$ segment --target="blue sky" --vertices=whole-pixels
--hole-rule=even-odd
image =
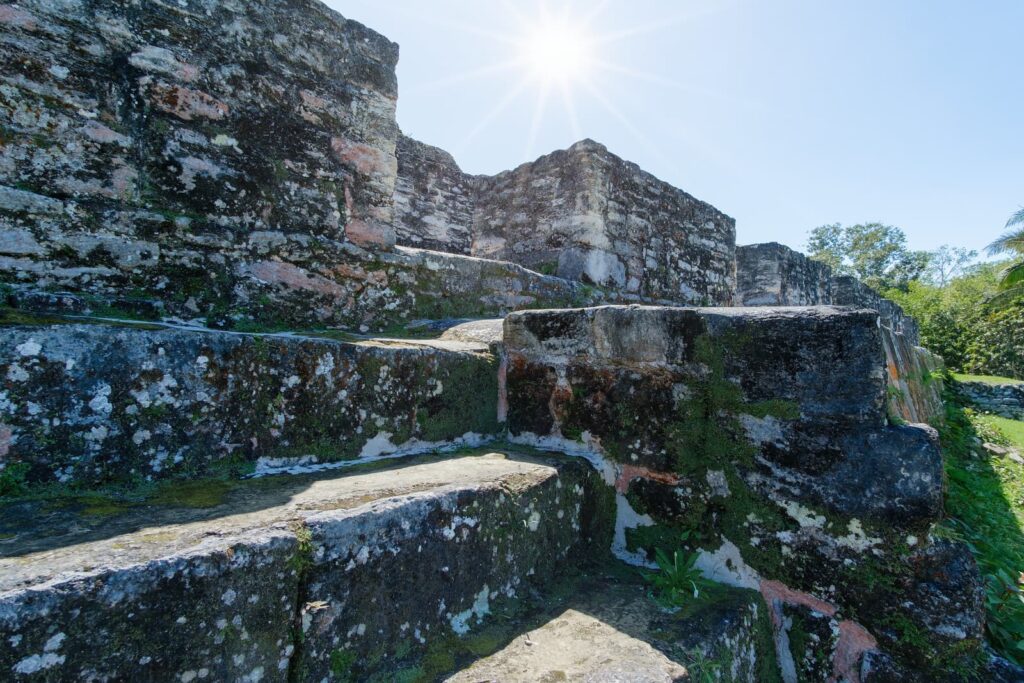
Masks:
[[[466,172],[495,174],[587,136],[607,145],[610,150],[735,217],[740,244],[776,240],[802,250],[811,227],[830,222],[882,221],[903,227],[913,248],[930,249],[945,243],[981,249],[1002,230],[1006,219],[1024,200],[1024,0],[953,1],[949,0],[597,0],[566,2],[522,0],[329,0],[328,5],[400,43],[398,122],[408,135],[451,151]],[[555,56],[578,66],[537,71],[538,31],[584,44],[580,51]]]

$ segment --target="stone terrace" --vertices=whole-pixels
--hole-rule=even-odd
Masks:
[[[0,680],[26,681],[573,680],[911,681],[1024,680],[984,648],[983,585],[966,546],[931,534],[943,511],[942,461],[933,429],[917,423],[940,413],[936,360],[918,347],[912,319],[859,283],[836,277],[779,244],[736,249],[734,220],[588,140],[493,177],[468,176],[447,153],[401,135],[395,120],[397,45],[313,0],[151,2],[26,0],[0,6],[0,643]],[[678,565],[659,574],[687,599],[675,610],[656,600],[650,572],[660,549]],[[691,585],[687,562],[704,578]]]

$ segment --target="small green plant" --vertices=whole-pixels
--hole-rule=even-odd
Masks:
[[[677,548],[670,557],[663,549],[657,548],[655,554],[655,561],[660,571],[647,573],[646,578],[652,584],[657,601],[667,607],[681,607],[700,598],[701,593],[710,583],[695,566],[699,553],[689,552]],[[683,534],[682,540],[686,540],[689,534]]]
[[[357,658],[355,653],[351,651],[339,649],[335,649],[330,654],[330,670],[335,680],[347,682],[356,680],[352,670]]]
[[[1024,573],[1020,573],[1014,578],[1004,568],[998,568],[994,573],[986,575],[987,591],[986,595],[987,627],[993,640],[1020,652],[1024,652],[1024,640],[1020,638],[1024,633],[1024,578]],[[1020,660],[1019,653],[1015,659]]]
[[[688,654],[688,669],[692,670],[690,673],[701,683],[714,683],[718,680],[719,672],[721,668],[721,663],[709,658],[700,650],[695,648]]]
[[[0,472],[0,497],[11,496],[15,496],[24,493],[26,486],[26,479],[30,466],[26,463],[14,463],[6,466]]]

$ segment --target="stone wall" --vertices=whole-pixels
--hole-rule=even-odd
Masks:
[[[875,311],[828,307],[792,308],[694,309],[608,306],[593,309],[523,312],[506,317],[508,427],[512,440],[583,455],[596,463],[619,493],[614,551],[634,563],[651,563],[655,549],[683,547],[702,554],[697,564],[707,577],[762,591],[783,638],[795,613],[811,608],[839,640],[816,650],[831,671],[811,680],[859,680],[846,669],[865,650],[883,650],[904,672],[892,680],[911,680],[910,671],[944,671],[961,653],[982,648],[982,584],[966,547],[930,538],[929,528],[942,517],[943,469],[936,433],[928,427],[897,425],[887,421],[881,335]],[[784,680],[797,680],[802,661],[781,661]]]
[[[833,273],[827,265],[813,260],[779,243],[770,243],[738,246],[736,250],[736,305],[747,306],[796,306],[825,305],[833,303]]]
[[[304,463],[349,460],[428,450],[453,442],[474,444],[497,435],[497,360],[480,345],[466,349],[412,344],[364,345],[324,339],[98,325],[60,324],[44,326],[0,327],[0,377],[6,378],[0,394],[0,468],[24,467],[28,482],[93,485],[186,476],[254,463],[258,459],[304,458]]]
[[[738,246],[736,250],[737,267],[735,305],[744,306],[765,306],[844,305],[875,309],[879,312],[883,325],[907,337],[914,346],[919,345],[919,334],[916,322],[895,303],[883,297],[854,277],[836,275],[829,266],[779,243],[758,244]]]
[[[395,228],[398,242],[403,245],[453,253],[472,254],[474,198],[473,178],[463,173],[451,155],[440,149],[401,135],[397,147],[398,173],[394,199]]]
[[[396,194],[398,242],[411,246],[427,245],[448,251],[465,251],[467,230],[472,239],[468,249],[476,256],[511,261],[545,273],[604,287],[627,299],[727,305],[732,300],[735,220],[610,153],[605,147],[588,139],[496,176],[468,176],[461,173],[450,156],[434,148],[406,139],[399,144],[399,177]],[[468,223],[466,208],[471,203],[474,211]]]
[[[915,320],[909,316],[895,303],[881,296],[852,276],[835,276],[830,267],[778,243],[738,246],[736,304],[743,306],[770,306],[841,305],[868,308],[878,312],[883,343],[884,359],[889,379],[889,409],[892,414],[913,423],[941,421],[943,414],[941,371],[942,359],[919,346],[919,331]]]
[[[1013,420],[1024,420],[1024,383],[1012,383],[994,384],[983,382],[957,381],[956,387],[977,409]]]
[[[244,2],[128,3],[103,0],[76,3],[31,0],[0,7],[0,63],[4,75],[0,91],[0,268],[1,280],[88,292],[127,291],[169,302],[181,296],[180,309],[201,313],[243,305],[252,280],[269,260],[335,280],[344,278],[330,270],[349,260],[349,248],[387,249],[394,241],[391,207],[397,169],[395,109],[397,45],[313,0]]]

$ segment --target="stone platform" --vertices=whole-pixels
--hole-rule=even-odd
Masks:
[[[764,604],[756,592],[727,588],[717,589],[715,597],[684,610],[670,610],[655,602],[643,581],[597,576],[583,583],[576,594],[552,611],[533,628],[519,635],[499,651],[481,659],[446,680],[452,683],[526,683],[568,681],[626,681],[637,683],[720,680],[759,682],[773,680],[777,675],[774,648]]]
[[[173,487],[124,511],[114,503],[60,501],[64,507],[53,509],[44,501],[25,501],[4,507],[0,559],[0,670],[16,681],[103,680],[286,680],[295,674],[314,681],[344,671],[370,673],[395,666],[414,667],[435,641],[471,633],[491,610],[603,553],[610,529],[593,504],[600,480],[579,460],[540,459],[509,453],[422,460],[401,467],[341,476],[270,477],[238,483],[205,495]]]

